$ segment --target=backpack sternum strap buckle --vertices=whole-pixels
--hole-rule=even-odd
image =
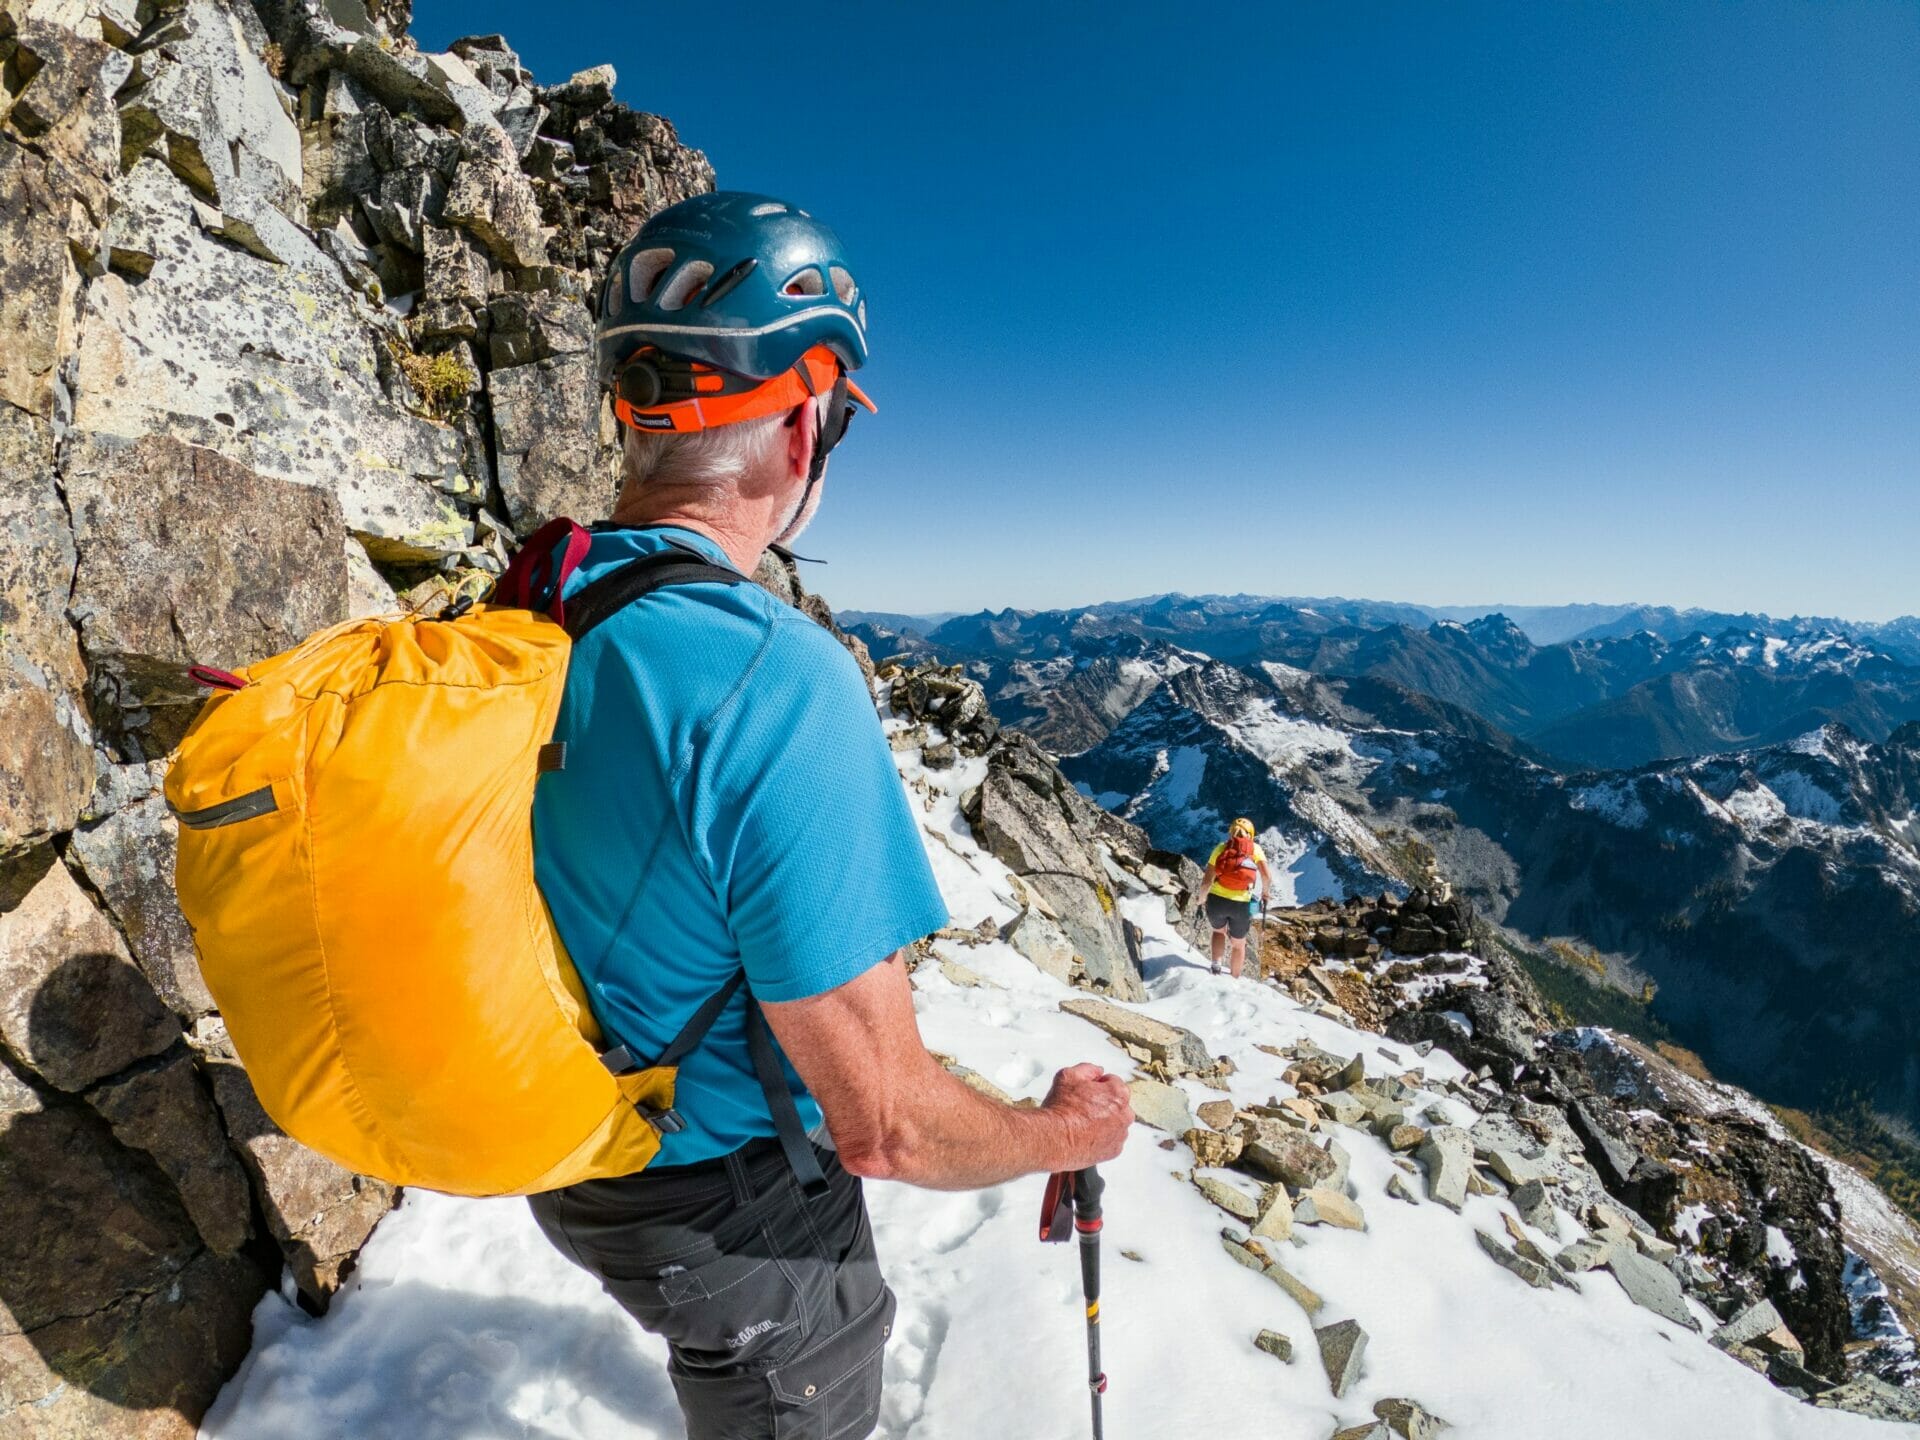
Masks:
[[[610,1074],[616,1077],[626,1075],[640,1068],[640,1062],[628,1046],[621,1044],[601,1053],[599,1057],[600,1061]]]
[[[642,1103],[635,1106],[637,1114],[659,1133],[663,1135],[682,1133],[686,1128],[686,1120],[673,1108],[660,1109]]]

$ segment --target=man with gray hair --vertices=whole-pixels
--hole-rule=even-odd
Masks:
[[[600,367],[623,425],[625,481],[611,522],[596,527],[568,594],[645,556],[676,552],[720,570],[712,580],[652,591],[589,631],[574,648],[554,740],[565,745],[565,767],[541,778],[534,812],[537,877],[608,1043],[638,1057],[687,1044],[658,1159],[643,1172],[534,1196],[530,1205],[549,1239],[670,1348],[672,1377],[691,1440],[857,1440],[875,1427],[894,1301],[880,1274],[860,1177],[946,1189],[983,1188],[1026,1173],[1083,1169],[1119,1153],[1132,1117],[1125,1084],[1091,1064],[1061,1070],[1038,1109],[999,1104],[952,1078],[921,1044],[901,950],[948,920],[862,674],[831,634],[740,576],[752,573],[765,548],[797,537],[819,504],[827,455],[866,398],[849,377],[866,359],[866,303],[832,232],[796,208],[764,196],[718,192],[664,210],[615,258],[600,299]]]

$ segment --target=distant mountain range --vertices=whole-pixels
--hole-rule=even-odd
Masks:
[[[1236,814],[1255,815],[1301,900],[1449,880],[1497,922],[1538,943],[1574,941],[1588,964],[1628,991],[1654,981],[1657,1017],[1721,1072],[1774,1097],[1812,1105],[1841,1085],[1864,1086],[1888,1109],[1920,1122],[1920,723],[1875,746],[1832,724],[1785,744],[1607,774],[1562,775],[1540,765],[1472,718],[1381,679],[1318,677],[1273,664],[1249,670],[1165,660],[1166,678],[1093,749],[1062,761],[1062,769],[1098,801],[1146,828],[1160,846],[1197,854]]]
[[[1569,641],[1617,639],[1643,630],[1670,641],[1701,633],[1749,631],[1781,636],[1828,630],[1873,645],[1909,664],[1920,665],[1920,616],[1906,616],[1887,622],[1860,622],[1828,617],[1775,618],[1768,615],[1640,605],[1577,604],[1553,606],[1514,606],[1440,607],[1328,597],[1187,596],[1174,593],[1060,611],[982,611],[970,616],[948,611],[926,615],[854,610],[841,612],[847,626],[864,624],[899,635],[911,633],[924,638],[948,621],[1058,614],[1113,615],[1182,603],[1240,611],[1282,606],[1364,625],[1394,623],[1423,627],[1441,619],[1465,623],[1496,615],[1503,616],[1538,646],[1551,646]]]
[[[1069,611],[984,613],[950,618],[925,633],[855,625],[880,659],[901,652],[961,665],[982,681],[996,714],[1062,756],[1061,767],[1092,799],[1143,826],[1161,847],[1201,856],[1235,814],[1252,815],[1298,900],[1450,881],[1511,934],[1632,995],[1652,981],[1653,1017],[1721,1072],[1771,1098],[1812,1106],[1841,1093],[1868,1093],[1883,1112],[1920,1125],[1920,666],[1907,659],[1913,622],[1871,628],[1714,616],[1717,628],[1687,630],[1679,611],[1618,613],[1591,634],[1542,646],[1506,615],[1408,620],[1405,606],[1165,596]]]
[[[1128,641],[1156,643],[1243,667],[1275,662],[1323,676],[1379,678],[1456,707],[1502,730],[1558,769],[1612,769],[1772,744],[1835,722],[1871,742],[1885,740],[1899,725],[1920,718],[1920,619],[1865,625],[1614,607],[1566,607],[1529,613],[1540,628],[1597,620],[1581,637],[1542,645],[1510,616],[1434,619],[1418,607],[1343,600],[1286,601],[1259,597],[1165,597],[1060,611],[988,611],[948,618],[924,631],[855,618],[851,628],[881,657],[924,654],[972,665],[1005,717],[1064,754],[1096,744],[1124,711],[1112,708],[1128,696],[1108,685],[1105,670],[1125,665]],[[1089,711],[1074,698],[1091,683],[1105,698]],[[1076,680],[1083,665],[1106,667]]]

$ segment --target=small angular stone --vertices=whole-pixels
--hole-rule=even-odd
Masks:
[[[1723,1349],[1738,1345],[1749,1345],[1760,1337],[1784,1326],[1782,1318],[1771,1300],[1764,1298],[1741,1312],[1713,1333],[1711,1343]]]
[[[1259,1213],[1253,1224],[1253,1234],[1259,1237],[1285,1241],[1291,1237],[1294,1220],[1294,1211],[1291,1199],[1284,1185],[1275,1184],[1266,1188]]]
[[[1476,1238],[1483,1251],[1497,1263],[1535,1288],[1546,1289],[1554,1282],[1545,1267],[1520,1255],[1504,1246],[1496,1237],[1485,1231],[1476,1230]]]
[[[1585,1238],[1573,1242],[1559,1251],[1555,1258],[1555,1263],[1560,1269],[1572,1273],[1584,1272],[1604,1265],[1614,1248],[1612,1243],[1600,1238]]]
[[[1128,1086],[1136,1121],[1179,1137],[1196,1128],[1186,1095],[1176,1086],[1147,1077],[1139,1077],[1129,1082]]]
[[[1687,1307],[1679,1280],[1664,1266],[1646,1257],[1630,1246],[1617,1244],[1605,1263],[1634,1303],[1690,1330],[1698,1330],[1698,1324]]]
[[[1316,1328],[1314,1333],[1334,1397],[1342,1398],[1358,1378],[1368,1340],[1367,1334],[1355,1320],[1343,1320],[1328,1326]]]
[[[1342,1192],[1317,1187],[1304,1190],[1295,1202],[1293,1215],[1294,1223],[1301,1225],[1326,1225],[1338,1228],[1360,1231],[1366,1230],[1366,1223],[1360,1208]]]
[[[1254,1342],[1256,1348],[1265,1352],[1286,1363],[1291,1363],[1293,1356],[1293,1346],[1290,1338],[1279,1332],[1263,1329],[1256,1336]]]
[[[1253,1223],[1259,1216],[1259,1201],[1232,1185],[1214,1177],[1196,1174],[1192,1182],[1210,1202],[1243,1221]]]
[[[1404,1123],[1392,1127],[1384,1137],[1392,1150],[1403,1153],[1415,1150],[1423,1143],[1427,1132],[1420,1126]]]
[[[1215,1130],[1224,1132],[1232,1125],[1236,1112],[1233,1103],[1227,1100],[1215,1100],[1204,1102],[1196,1108],[1199,1121]]]
[[[1443,1431],[1451,1428],[1447,1422],[1432,1414],[1417,1402],[1400,1398],[1389,1398],[1375,1403],[1374,1415],[1385,1424],[1390,1434],[1398,1440],[1433,1440]]]
[[[1417,1196],[1401,1174],[1395,1173],[1389,1177],[1385,1190],[1389,1196],[1412,1204],[1419,1204]]]
[[[1555,1238],[1559,1237],[1559,1222],[1549,1193],[1543,1183],[1536,1180],[1517,1187],[1511,1197],[1522,1219],[1528,1224]]]
[[[1193,1152],[1197,1166],[1214,1167],[1230,1165],[1241,1156],[1245,1142],[1238,1133],[1223,1133],[1197,1127],[1186,1132],[1181,1138]]]
[[[1463,1208],[1473,1167],[1471,1142],[1465,1130],[1449,1125],[1443,1125],[1428,1132],[1416,1153],[1419,1160],[1425,1167],[1428,1197],[1456,1211]]]
[[[1302,1133],[1278,1121],[1260,1120],[1254,1126],[1243,1153],[1246,1164],[1269,1178],[1300,1188],[1322,1183],[1335,1173],[1335,1158]]]
[[[1678,1256],[1679,1250],[1676,1245],[1650,1232],[1636,1229],[1632,1235],[1633,1242],[1643,1255],[1661,1264],[1666,1264]]]

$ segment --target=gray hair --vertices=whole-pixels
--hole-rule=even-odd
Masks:
[[[624,426],[623,471],[626,484],[635,488],[646,485],[716,488],[733,485],[764,461],[779,442],[785,419],[784,413],[688,433],[647,433]]]

